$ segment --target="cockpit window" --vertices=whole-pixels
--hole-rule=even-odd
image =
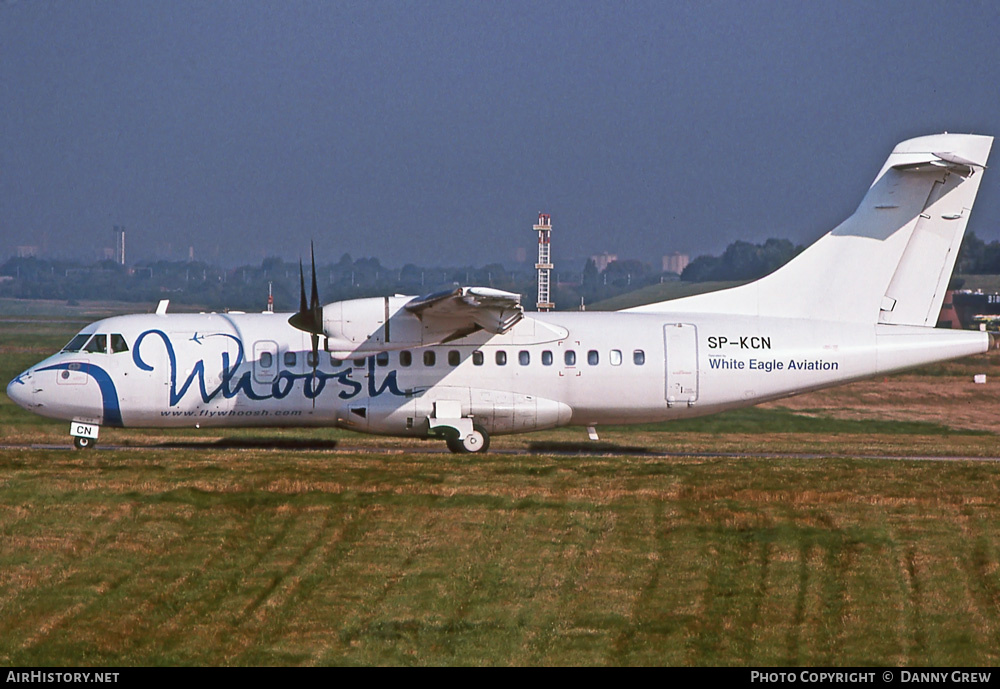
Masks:
[[[107,353],[107,335],[103,334],[97,334],[90,340],[84,348],[84,351],[91,353]]]
[[[112,353],[126,352],[130,350],[124,337],[120,334],[112,334],[110,339],[111,349]]]
[[[80,352],[84,345],[91,336],[91,333],[80,333],[73,338],[62,350],[64,352]]]

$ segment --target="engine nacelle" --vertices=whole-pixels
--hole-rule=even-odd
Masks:
[[[417,347],[422,344],[422,324],[418,318],[402,307],[414,297],[406,296],[355,299],[331,303],[323,306],[323,329],[327,340],[326,349],[332,352],[345,354],[368,353]]]

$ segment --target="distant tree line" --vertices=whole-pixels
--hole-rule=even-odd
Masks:
[[[977,237],[974,232],[967,232],[965,236],[956,261],[955,272],[965,274],[1000,274],[1000,241],[994,241],[987,243]]]
[[[140,263],[126,268],[109,260],[91,264],[29,257],[9,259],[0,266],[0,297],[77,301],[100,300],[154,303],[161,299],[214,309],[259,310],[266,308],[269,282],[274,296],[276,310],[292,311],[299,307],[299,263],[266,257],[259,266],[247,265],[229,269],[197,261],[160,261]],[[345,253],[337,263],[317,265],[317,280],[320,296],[324,303],[340,300],[397,293],[419,295],[453,283],[483,285],[534,296],[536,287],[534,270],[510,270],[496,263],[480,267],[429,268],[408,264],[399,269],[383,267],[377,258],[354,258]],[[311,281],[310,266],[306,264],[304,274],[307,292]]]
[[[578,306],[582,297],[585,304],[591,304],[623,294],[666,279],[675,280],[677,275],[664,273],[651,265],[635,259],[616,260],[609,263],[603,271],[599,271],[594,259],[588,259],[585,263],[579,287],[563,286],[563,302],[567,307]],[[566,300],[571,302],[565,304]]]
[[[264,310],[270,282],[273,290],[276,311],[293,311],[299,306],[299,264],[274,257],[264,259],[261,264],[228,269],[198,261],[160,261],[140,263],[127,268],[107,259],[93,264],[32,258],[10,258],[0,266],[0,297],[75,301],[100,300],[153,303],[161,299],[213,309]],[[418,296],[451,284],[490,286],[520,294],[529,311],[537,300],[537,275],[530,265],[509,270],[497,262],[483,266],[427,267],[407,264],[398,269],[382,266],[378,258],[354,258],[345,252],[336,263],[317,265],[317,280],[322,302],[400,293]],[[679,277],[640,260],[626,259],[611,262],[600,272],[592,259],[585,262],[581,273],[556,270],[553,297],[559,309],[576,309],[582,303],[591,304],[650,285]],[[736,240],[719,256],[698,256],[680,275],[682,281],[746,281],[756,279],[776,270],[804,250],[788,240],[770,238],[760,245]],[[1000,274],[1000,241],[986,243],[969,231],[957,257],[956,272],[970,274]],[[308,292],[310,279],[308,264],[304,272]]]
[[[760,245],[738,240],[727,247],[721,256],[700,256],[692,261],[681,274],[681,280],[694,282],[713,281],[747,281],[757,279],[776,270],[803,251],[803,246],[794,244],[788,240],[771,238]],[[977,237],[974,232],[966,232],[956,263],[955,272],[963,274],[1000,274],[1000,241],[985,242]]]
[[[762,244],[754,244],[743,241],[735,241],[727,247],[721,256],[700,256],[690,262],[681,275],[681,280],[692,282],[719,281],[747,281],[757,279],[772,272],[792,259],[805,248],[800,245],[796,245],[786,239],[769,238]]]

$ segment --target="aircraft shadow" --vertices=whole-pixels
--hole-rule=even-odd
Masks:
[[[334,440],[300,439],[290,438],[234,438],[209,441],[173,442],[159,443],[156,447],[168,449],[272,449],[295,450],[332,450],[338,447],[340,441]]]
[[[627,454],[634,455],[657,454],[646,447],[622,445],[614,443],[587,441],[576,442],[572,441],[565,442],[555,441],[540,441],[528,443],[529,452],[591,455],[596,454]]]

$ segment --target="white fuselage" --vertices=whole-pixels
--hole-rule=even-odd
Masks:
[[[444,344],[365,355],[340,362],[321,347],[314,371],[310,361],[310,335],[288,325],[288,314],[167,314],[122,316],[99,321],[84,329],[83,334],[107,334],[108,342],[100,352],[65,351],[49,357],[10,382],[7,394],[20,405],[44,416],[94,424],[130,427],[258,426],[336,426],[370,433],[427,436],[430,420],[449,404],[492,434],[517,433],[568,425],[585,426],[650,422],[708,414],[919,365],[987,351],[989,341],[986,333],[915,327],[717,314],[561,313],[530,314],[503,336],[481,332]]]

